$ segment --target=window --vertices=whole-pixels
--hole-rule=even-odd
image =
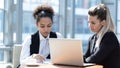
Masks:
[[[0,43],[3,43],[3,28],[4,16],[4,0],[0,0]]]
[[[118,0],[118,4],[117,9],[118,10],[117,13],[118,13],[117,16],[117,33],[120,34],[120,29],[119,31],[120,27],[120,12],[119,14],[120,10],[120,0]]]
[[[0,46],[3,46],[3,31],[4,19],[4,0],[0,0]],[[4,55],[3,57],[4,51],[2,50],[0,50],[0,61],[3,61],[3,59]]]
[[[0,43],[3,43],[3,29],[4,17],[4,10],[0,10]]]

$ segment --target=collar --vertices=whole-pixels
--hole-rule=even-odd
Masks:
[[[95,34],[98,39],[100,37],[100,33],[96,34]]]
[[[39,36],[40,40],[42,40],[49,39],[49,35],[45,38],[46,37],[42,37],[44,36],[39,32]]]

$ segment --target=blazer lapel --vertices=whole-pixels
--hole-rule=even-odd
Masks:
[[[94,53],[95,52],[94,47],[95,49],[95,45],[97,38],[95,34],[91,40],[91,53]]]

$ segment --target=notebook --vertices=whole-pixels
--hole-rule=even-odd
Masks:
[[[70,39],[60,39],[50,38],[49,41],[50,49],[51,59],[51,63],[54,64],[61,64],[66,65],[81,66],[85,66],[90,64],[84,64],[83,57],[82,44],[82,40]]]

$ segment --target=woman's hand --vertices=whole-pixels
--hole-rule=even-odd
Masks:
[[[39,54],[33,54],[32,57],[33,58],[37,60],[38,62],[42,62],[46,59],[44,57]]]

